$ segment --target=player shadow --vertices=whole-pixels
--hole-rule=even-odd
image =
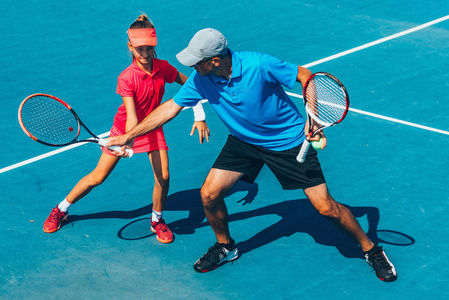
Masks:
[[[200,189],[192,189],[175,193],[168,196],[164,209],[164,211],[184,211],[188,212],[188,216],[185,218],[173,221],[168,223],[169,227],[175,235],[191,234],[195,233],[196,229],[209,226],[205,216],[200,194]],[[150,221],[151,205],[147,205],[142,211],[148,211],[147,217],[136,220],[126,225],[119,230],[118,235],[119,238],[127,240],[137,240],[146,238],[155,234],[149,233],[148,232]],[[244,192],[247,194],[242,198],[236,202],[242,205],[247,205],[252,203],[256,197],[258,192],[258,183],[250,184],[242,182],[238,182],[225,196],[228,197],[239,192]]]
[[[152,203],[132,210],[122,210],[108,211],[81,215],[69,214],[68,219],[62,223],[63,227],[79,221],[101,219],[138,219],[131,222],[119,230],[118,234],[119,238],[127,240],[137,240],[147,238],[154,235],[149,229],[152,209]],[[205,216],[200,194],[200,189],[192,189],[171,194],[167,198],[164,211],[188,211],[188,217],[183,219],[168,223],[171,230],[176,234],[193,234],[196,228],[201,227],[208,226],[207,220],[205,223]],[[236,202],[244,205],[251,204],[257,195],[258,191],[258,184],[248,184],[243,182],[239,182],[225,195],[228,197],[238,192],[246,192],[247,194],[241,199]]]
[[[358,244],[342,232],[329,220],[319,214],[307,199],[295,199],[276,203],[263,207],[248,211],[229,214],[229,222],[232,223],[261,216],[277,216],[278,222],[265,227],[263,223],[259,223],[260,231],[246,240],[237,242],[239,254],[243,255],[273,242],[281,238],[290,236],[297,233],[305,233],[312,237],[318,244],[334,247],[344,256],[348,258],[363,258],[363,254]],[[200,195],[200,189],[191,189],[169,195],[165,207],[165,211],[188,211],[188,217],[167,223],[175,235],[183,235],[194,234],[197,229],[209,226],[204,213]],[[138,240],[147,238],[154,235],[149,229],[152,204],[140,208],[128,211],[112,211],[83,215],[70,215],[66,223],[90,219],[136,219],[121,228],[117,234],[120,239],[129,240]],[[401,232],[390,230],[378,230],[380,215],[379,208],[367,206],[356,207],[345,205],[358,219],[366,216],[368,222],[367,235],[375,244],[384,243],[401,246],[412,245],[415,241],[412,237]],[[258,191],[258,184],[237,183],[225,197],[244,191],[248,193],[241,199],[235,202],[241,205],[250,205],[256,198]],[[230,213],[234,204],[226,200]],[[378,237],[381,232],[383,238]],[[213,241],[211,233],[211,244]]]
[[[316,243],[327,246],[335,247],[342,255],[348,258],[364,258],[363,253],[357,243],[335,226],[333,222],[326,218],[320,215],[307,199],[299,199],[295,200],[288,200],[251,211],[232,214],[228,217],[230,222],[234,222],[259,216],[276,215],[282,218],[276,223],[264,228],[259,232],[245,241],[238,242],[237,245],[240,254],[248,253],[255,249],[269,244],[283,237],[289,237],[294,234],[299,233],[305,233],[312,237]],[[398,245],[410,245],[414,243],[414,239],[408,235],[395,231],[386,231],[398,235],[395,240],[401,240],[403,243],[391,243],[378,237],[378,227],[380,216],[379,210],[374,207],[354,207],[345,205],[354,215],[356,218],[367,217],[368,223],[367,235],[375,244],[386,243]]]

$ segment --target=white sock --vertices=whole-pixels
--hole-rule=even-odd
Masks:
[[[65,199],[58,205],[59,210],[62,212],[67,212],[69,208],[72,204]]]
[[[153,209],[152,212],[152,216],[151,221],[154,222],[158,222],[162,217],[162,212],[159,212]]]

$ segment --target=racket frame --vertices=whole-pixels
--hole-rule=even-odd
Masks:
[[[347,91],[345,87],[341,81],[333,75],[329,73],[325,72],[316,72],[309,77],[306,82],[303,89],[303,100],[307,116],[309,128],[309,133],[310,137],[314,137],[317,133],[327,128],[335,125],[341,122],[346,116],[349,110],[349,96]],[[345,100],[346,105],[345,110],[342,115],[340,119],[332,123],[323,124],[324,122],[320,121],[314,114],[310,112],[310,108],[308,107],[307,92],[309,85],[316,76],[326,76],[330,78],[340,87],[342,91],[345,96]],[[301,163],[304,162],[306,156],[311,142],[306,137],[297,156],[297,161]],[[317,129],[310,134],[310,132],[312,125],[312,120],[316,122],[316,124],[320,125],[321,127]]]
[[[107,140],[100,138],[89,129],[82,121],[78,115],[71,106],[62,100],[54,96],[48,94],[42,93],[37,93],[29,96],[25,98],[22,102],[19,107],[18,113],[18,117],[19,123],[23,131],[32,139],[40,143],[48,146],[57,147],[67,146],[72,144],[88,142],[97,143],[102,146],[104,146],[107,144]],[[77,124],[77,129],[76,136],[70,141],[66,143],[56,144],[48,143],[39,139],[33,135],[28,131],[23,123],[21,114],[24,104],[34,97],[47,97],[52,99],[58,102],[67,108],[71,112],[75,119]],[[81,130],[81,126],[93,137],[91,138],[82,140],[78,140]],[[121,147],[117,146],[109,146],[108,149],[119,152],[121,151]],[[129,154],[130,158],[133,154],[133,149],[125,149]]]
[[[62,100],[54,96],[47,94],[41,93],[37,93],[29,96],[24,99],[19,107],[18,116],[19,123],[22,129],[29,137],[38,142],[45,145],[54,147],[58,147],[65,146],[77,143],[86,142],[93,142],[97,143],[101,139],[87,128],[87,127],[81,120],[77,114],[71,106]],[[66,143],[56,144],[48,143],[39,139],[30,133],[27,129],[23,123],[21,115],[22,109],[26,102],[35,97],[47,97],[52,99],[58,102],[67,108],[71,112],[75,119],[77,124],[77,129],[76,136],[70,141]],[[78,140],[81,130],[81,125],[93,138],[82,140]]]

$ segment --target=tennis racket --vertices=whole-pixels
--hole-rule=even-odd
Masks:
[[[23,100],[19,108],[18,115],[19,122],[21,127],[26,134],[34,140],[45,145],[57,147],[83,142],[93,142],[105,146],[107,141],[100,138],[87,128],[73,109],[65,102],[54,96],[38,93],[29,96]],[[81,126],[93,137],[83,140],[78,140],[80,133]],[[107,149],[120,152],[122,147],[116,146],[112,146]],[[130,158],[134,152],[131,149],[126,149]]]
[[[304,87],[303,94],[303,98],[308,119],[309,127],[309,133],[312,132],[311,137],[326,128],[340,123],[346,116],[349,109],[349,97],[345,87],[335,76],[325,72],[317,72],[308,79]],[[297,158],[298,162],[303,163],[310,146],[310,141],[305,138]]]

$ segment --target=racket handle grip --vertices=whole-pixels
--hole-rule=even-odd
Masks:
[[[119,146],[111,146],[106,148],[108,148],[108,149],[119,152],[121,151],[121,147]],[[104,139],[99,139],[98,142],[99,145],[104,146],[106,145],[108,141]],[[132,157],[133,155],[133,150],[131,149],[125,149],[125,151],[129,153],[129,157]]]
[[[296,158],[298,162],[303,163],[307,154],[308,150],[310,146],[310,142],[306,139],[305,139],[302,145],[299,153]]]

